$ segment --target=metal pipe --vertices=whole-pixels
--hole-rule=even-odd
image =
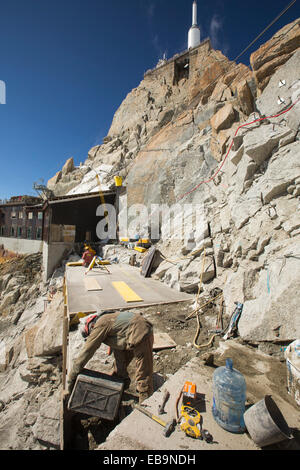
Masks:
[[[196,0],[194,0],[193,5],[193,21],[192,25],[195,26],[193,25],[197,25],[197,4]]]

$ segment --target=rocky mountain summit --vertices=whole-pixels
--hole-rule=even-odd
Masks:
[[[240,324],[240,337],[252,343],[290,341],[300,336],[300,327],[296,296],[300,281],[299,253],[300,139],[299,127],[300,119],[300,20],[298,19],[280,30],[266,43],[251,55],[251,68],[230,61],[219,51],[213,50],[208,39],[199,50],[189,77],[179,78],[170,74],[170,67],[164,65],[146,73],[140,85],[129,93],[115,114],[111,127],[102,144],[91,149],[85,162],[81,167],[72,169],[53,185],[53,178],[49,183],[56,194],[92,191],[97,189],[94,169],[101,175],[104,188],[113,185],[113,175],[122,175],[127,194],[128,208],[138,203],[146,206],[151,214],[153,204],[179,205],[179,212],[184,213],[185,204],[203,205],[203,220],[196,236],[192,233],[183,240],[176,237],[180,228],[175,219],[174,237],[158,240],[157,247],[167,260],[163,259],[153,276],[175,288],[189,292],[197,292],[204,250],[206,255],[203,283],[210,288],[217,286],[224,290],[224,297],[229,315],[236,300],[244,303],[244,312]]]

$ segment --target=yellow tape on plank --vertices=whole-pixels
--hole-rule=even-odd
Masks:
[[[132,302],[139,302],[144,300],[136,294],[125,282],[112,282],[113,287],[115,288],[122,297],[127,303]]]

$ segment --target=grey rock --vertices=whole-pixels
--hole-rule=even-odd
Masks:
[[[246,196],[240,196],[235,202],[231,204],[231,215],[234,222],[235,227],[238,229],[242,228],[249,220],[252,217],[261,209],[262,205],[261,198],[257,194],[257,192],[253,191],[249,194],[251,189]]]
[[[289,234],[294,231],[300,227],[300,216],[299,212],[297,212],[291,216],[287,221],[282,224],[282,228]]]
[[[171,266],[173,267],[169,268],[165,274],[164,281],[169,287],[174,288],[177,290],[179,290],[179,284],[178,284],[180,276],[179,268],[176,266]]]
[[[243,155],[244,151],[244,146],[242,145],[235,151],[231,151],[230,156],[230,160],[234,165],[238,165]]]
[[[18,369],[14,369],[11,374],[5,375],[4,382],[0,383],[1,387],[0,392],[0,399],[6,403],[12,401],[18,397],[23,395],[26,390],[29,384],[23,380]]]
[[[295,185],[291,185],[287,187],[287,193],[289,194],[293,194],[293,193],[296,188],[296,187]]]
[[[296,177],[299,177],[300,173],[300,164],[299,160],[300,142],[294,142],[273,156],[269,164],[266,172],[257,185],[257,190],[261,189],[262,196],[265,203],[269,203],[273,199],[278,196],[285,193],[288,187],[294,182]]]
[[[294,130],[290,130],[290,133],[286,135],[286,136],[281,139],[280,139],[278,147],[279,149],[295,141],[295,139],[297,132]]]
[[[300,318],[298,314],[297,297],[297,293],[300,287],[300,271],[299,260],[295,257],[285,257],[289,252],[284,252],[281,258],[278,258],[269,263],[268,269],[260,272],[259,279],[254,291],[255,298],[245,302],[242,316],[239,322],[239,333],[244,340],[256,343],[262,341],[271,341],[275,342],[286,341],[291,341],[299,337],[300,333]],[[290,247],[288,251],[292,251],[296,257],[298,250],[297,244],[294,248]]]
[[[300,186],[297,186],[294,190],[292,194],[293,194],[294,197],[296,197],[300,196]]]
[[[278,144],[280,140],[281,140],[290,134],[290,130],[287,126],[283,128],[270,124],[251,131],[244,136],[244,150],[247,155],[259,165],[260,165],[266,160],[270,157],[273,150]]]
[[[61,293],[57,293],[43,315],[41,319],[38,323],[33,346],[33,354],[36,356],[51,356],[61,352],[62,348],[62,333],[63,311],[63,298]]]
[[[73,157],[70,157],[65,163],[62,169],[62,175],[65,176],[70,174],[74,169],[74,162]]]
[[[0,314],[4,314],[8,307],[12,306],[18,299],[20,296],[20,290],[17,288],[5,295],[1,303],[0,308]]]
[[[0,277],[0,288],[2,292],[4,292],[8,283],[13,276],[13,275],[9,273]]]
[[[193,292],[197,290],[199,284],[200,278],[202,271],[203,261],[202,256],[191,261],[183,272],[181,272],[179,286],[180,284],[180,290],[186,292]],[[211,256],[207,256],[205,259],[204,269],[202,278],[202,282],[205,283],[211,281],[215,276],[215,267],[214,258]]]
[[[50,447],[59,449],[60,443],[60,400],[59,393],[58,391],[49,398],[45,400],[41,406],[39,415],[32,429],[33,434],[35,438]]]
[[[262,94],[256,102],[256,105],[261,114],[265,116],[271,116],[276,115],[285,110],[295,97],[294,93],[295,93],[299,79],[300,57],[300,50],[298,49],[288,61],[278,69],[272,77]],[[279,87],[279,83],[284,79],[286,83],[285,86]],[[286,103],[278,103],[278,95]],[[294,84],[296,88],[293,88]],[[285,116],[289,116],[289,112],[288,114]]]

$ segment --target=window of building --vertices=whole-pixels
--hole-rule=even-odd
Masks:
[[[23,212],[19,212],[18,217],[19,219],[23,219]]]
[[[29,212],[28,215],[28,219],[31,220],[33,219],[33,212]]]
[[[43,218],[43,212],[38,212],[38,220],[42,220]]]
[[[14,237],[15,235],[15,228],[13,227],[11,227],[10,234],[11,237]]]
[[[37,240],[41,240],[42,236],[42,228],[40,227],[38,227],[36,233],[36,238]]]
[[[0,230],[1,236],[4,236],[5,232],[5,228],[3,225]]]
[[[27,239],[31,239],[31,233],[32,235],[31,227],[30,227],[28,228],[27,229]]]
[[[22,227],[18,227],[17,230],[17,235],[18,237],[22,237]]]
[[[16,211],[12,211],[11,214],[11,218],[15,219],[17,216]]]

